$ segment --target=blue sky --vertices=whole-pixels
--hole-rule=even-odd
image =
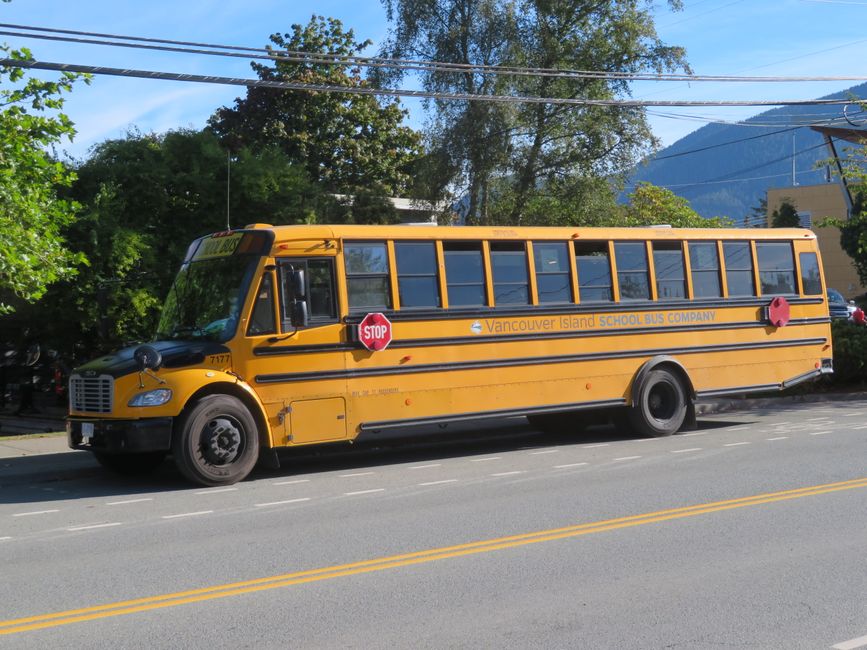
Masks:
[[[694,73],[707,75],[816,76],[867,75],[862,63],[867,57],[867,35],[862,28],[867,20],[867,0],[684,0],[684,11],[671,13],[663,0],[653,2],[659,35],[668,44],[684,46]],[[14,0],[0,5],[0,22],[14,24],[253,47],[264,47],[271,32],[287,31],[292,23],[306,23],[314,13],[338,18],[359,37],[375,41],[366,52],[372,56],[388,29],[385,12],[379,0],[336,1],[260,0],[181,0],[169,1],[92,0]],[[78,136],[62,148],[72,157],[83,158],[91,146],[108,138],[122,137],[129,129],[160,132],[181,127],[201,128],[214,109],[231,103],[243,88],[97,76],[90,86],[79,85],[68,98],[65,111],[76,124]],[[247,61],[62,43],[0,36],[9,46],[29,46],[38,60],[127,68],[252,78]],[[812,98],[842,90],[859,82],[835,81],[767,84],[729,83],[644,83],[634,86],[634,97],[646,99],[725,100],[793,99]],[[660,109],[677,117],[650,116],[653,130],[665,146],[712,120],[736,121],[766,110],[761,108]],[[420,102],[404,102],[411,113],[411,125],[418,127],[424,121]]]

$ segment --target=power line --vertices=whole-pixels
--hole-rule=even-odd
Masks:
[[[788,83],[799,82],[867,81],[867,76],[775,76],[699,75],[672,73],[639,73],[616,71],[570,70],[456,63],[405,59],[394,59],[291,50],[280,50],[173,40],[0,23],[1,28],[42,33],[27,33],[23,31],[0,31],[0,35],[55,41],[214,56],[333,65],[338,64],[366,67],[381,67],[434,72],[470,72],[484,74],[570,78],[588,80],[723,82]]]
[[[763,134],[747,137],[736,140],[719,143],[687,151],[671,154],[664,156],[658,156],[652,158],[653,162],[679,157],[714,149],[730,145],[763,138],[783,133],[791,132],[803,127],[792,127]]]
[[[758,180],[765,180],[773,178],[786,177],[790,177],[792,172],[784,172],[777,174],[767,175],[735,179],[728,179],[705,181],[691,183],[675,184],[668,184],[659,186],[669,189],[720,184],[746,182]],[[818,173],[822,170],[803,170],[795,172],[799,175],[813,173]]]
[[[361,86],[356,87],[216,76],[116,68],[100,66],[5,58],[0,60],[0,66],[87,74],[240,86],[251,88],[262,87],[289,90],[439,99],[444,100],[479,101],[502,103],[518,103],[633,108],[641,108],[653,106],[676,107],[709,107],[798,106],[846,105],[852,102],[848,99],[749,100],[707,101],[685,100],[653,101],[635,100],[539,97],[534,96],[490,95],[467,93],[448,93],[402,89],[390,89]]]

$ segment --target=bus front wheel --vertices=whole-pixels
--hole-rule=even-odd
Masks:
[[[174,460],[181,473],[191,481],[208,486],[230,485],[244,479],[252,469],[258,458],[259,445],[255,421],[249,411],[239,399],[228,395],[212,395],[203,398],[189,406],[180,418],[173,436],[172,449]]]
[[[645,376],[636,393],[635,400],[629,412],[630,423],[638,433],[656,437],[668,436],[677,432],[684,422],[687,411],[687,400],[686,391],[679,378],[666,369],[660,368],[651,371]]]

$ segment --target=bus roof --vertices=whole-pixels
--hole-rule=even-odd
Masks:
[[[275,243],[294,241],[329,240],[381,240],[390,239],[413,240],[580,240],[596,241],[601,240],[682,240],[686,239],[741,240],[755,239],[772,240],[816,239],[815,233],[807,229],[781,228],[758,229],[734,228],[604,227],[471,226],[436,226],[372,225],[312,224],[271,226],[267,224],[250,224],[244,230],[269,230],[275,233]]]

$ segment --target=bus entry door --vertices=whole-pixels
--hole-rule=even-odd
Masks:
[[[294,401],[290,403],[290,427],[291,441],[296,444],[329,441],[345,439],[347,435],[345,400],[341,397],[326,398]]]

